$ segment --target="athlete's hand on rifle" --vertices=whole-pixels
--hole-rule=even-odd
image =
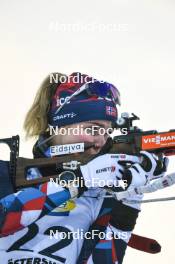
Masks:
[[[166,171],[168,166],[169,160],[168,158],[164,157],[160,160],[156,155],[145,151],[141,151],[140,153],[142,160],[141,164],[137,163],[133,164],[130,168],[124,171],[123,176],[123,180],[127,181],[128,185],[128,189],[132,189],[133,188],[142,186],[149,182],[151,180],[156,179],[159,177],[163,177]],[[143,195],[133,195],[135,196],[129,198],[128,200],[141,200],[143,197]],[[124,202],[126,204],[137,209],[141,209],[139,204],[128,204]]]
[[[80,166],[80,168],[85,184],[86,187],[97,187],[114,186],[118,186],[118,180],[122,179],[123,172],[125,168],[125,164],[130,164],[130,165],[137,162],[140,162],[141,159],[139,157],[130,155],[122,154],[104,154],[106,155],[99,156],[86,164],[87,165]]]
[[[127,179],[128,183],[128,187],[137,187],[145,184],[149,181],[156,178],[163,177],[166,171],[168,166],[169,160],[167,157],[163,157],[161,161],[156,155],[145,151],[141,151],[140,154],[142,160],[141,163],[137,163],[133,164],[130,168],[124,171],[123,179]]]
[[[143,158],[143,160],[141,164],[142,168],[148,173],[149,180],[157,178],[162,177],[166,174],[165,173],[167,170],[169,162],[169,160],[167,157],[163,157],[163,155],[161,158],[156,155],[145,151],[141,151],[140,153]]]

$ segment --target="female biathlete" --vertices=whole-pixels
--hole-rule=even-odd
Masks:
[[[59,146],[63,146],[76,148],[76,144],[84,143],[84,152],[88,154],[97,154],[95,158],[86,164],[75,170],[58,168],[33,168],[28,170],[28,179],[38,178],[57,173],[67,184],[63,186],[62,182],[49,182],[14,192],[10,180],[6,182],[7,195],[1,193],[0,208],[0,263],[7,264],[58,264],[62,263],[69,264],[81,264],[85,263],[106,264],[122,263],[126,248],[140,210],[139,203],[129,204],[125,202],[117,201],[113,198],[106,198],[107,191],[104,187],[117,185],[121,179],[126,181],[128,189],[146,184],[150,179],[154,178],[155,172],[160,165],[155,156],[146,152],[142,152],[139,157],[120,154],[103,154],[109,134],[107,133],[113,126],[118,116],[117,106],[120,102],[120,94],[115,86],[106,82],[102,82],[80,73],[74,73],[69,76],[58,73],[53,73],[46,78],[38,91],[33,104],[27,114],[24,125],[28,137],[38,136],[37,141],[33,148],[34,158],[49,158],[55,155],[66,155],[66,149]],[[8,162],[0,161],[0,181],[9,179],[8,170]],[[71,177],[79,183],[78,185],[68,184]],[[158,170],[160,174],[164,173],[166,165],[161,164],[162,170]],[[137,200],[142,199],[142,195],[137,195],[132,199]],[[141,163],[141,157],[147,160],[146,166]],[[124,163],[131,163],[130,168],[125,168]],[[74,133],[75,129],[79,128],[80,134]],[[51,135],[50,131],[59,132]],[[60,148],[63,152],[58,153]],[[101,134],[100,131],[107,131]],[[81,152],[74,155],[81,155]]]

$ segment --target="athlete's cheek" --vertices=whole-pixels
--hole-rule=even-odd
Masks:
[[[93,143],[95,148],[101,148],[105,145],[107,138],[101,135],[100,137],[100,135],[96,136],[85,135],[82,135],[78,136],[79,141],[76,142],[80,142]]]
[[[93,143],[94,141],[94,136],[88,135],[78,135],[77,138],[78,141],[79,139],[79,142],[86,142]]]
[[[104,146],[107,140],[107,138],[103,136],[98,136],[96,137],[95,138],[95,143],[96,147],[101,148]]]

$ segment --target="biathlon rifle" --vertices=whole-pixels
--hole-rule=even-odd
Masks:
[[[175,129],[163,132],[159,132],[155,130],[144,131],[137,127],[133,125],[133,121],[140,119],[135,115],[130,116],[126,113],[123,113],[116,123],[116,127],[123,131],[123,130],[127,131],[127,134],[122,134],[109,139],[104,147],[98,155],[101,155],[107,153],[139,155],[141,150],[143,150],[160,155],[160,156],[164,154],[166,156],[175,155]],[[27,173],[28,169],[33,168],[45,168],[52,167],[56,168],[69,169],[73,170],[76,169],[81,165],[85,164],[97,156],[97,155],[88,155],[85,153],[81,153],[81,155],[75,154],[64,155],[59,157],[30,159],[21,157],[19,157],[19,136],[14,136],[10,138],[0,139],[0,143],[4,143],[8,145],[10,149],[10,173],[11,177],[15,190],[49,181],[51,177],[52,178],[57,178],[59,174],[45,176],[37,179],[27,180]]]

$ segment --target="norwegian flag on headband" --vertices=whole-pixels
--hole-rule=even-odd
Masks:
[[[109,106],[106,106],[106,115],[110,116],[117,117],[117,109],[113,107]]]

